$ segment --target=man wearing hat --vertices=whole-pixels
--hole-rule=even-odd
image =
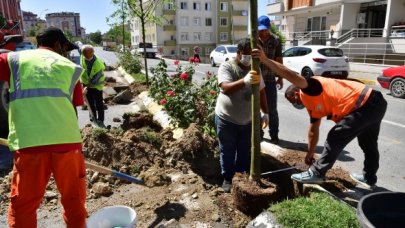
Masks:
[[[52,173],[61,196],[61,202],[63,206],[63,217],[68,227],[85,227],[85,221],[87,214],[85,207],[86,191],[86,174],[82,146],[82,141],[74,107],[83,105],[83,98],[82,89],[79,79],[83,72],[82,68],[64,57],[69,49],[76,47],[71,44],[60,29],[51,27],[36,36],[39,49],[16,52],[0,55],[0,79],[8,82],[10,87],[9,112],[9,129],[8,142],[10,150],[14,152],[14,163],[11,187],[11,197],[8,215],[8,221],[9,227],[36,227],[37,223],[36,212],[42,201],[49,179]]]
[[[277,108],[277,85],[280,90],[283,86],[283,81],[282,77],[277,77],[273,71],[269,68],[263,64],[261,64],[260,67],[265,84],[265,90],[266,94],[269,113],[269,134],[271,138],[270,142],[274,144],[278,144],[279,142],[278,131],[279,133],[279,120]],[[264,15],[259,17],[258,21],[259,41],[261,47],[268,58],[276,61],[282,64],[283,63],[282,54],[282,46],[277,36],[269,32],[270,26],[270,19]]]

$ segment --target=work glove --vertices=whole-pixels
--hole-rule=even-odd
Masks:
[[[262,113],[261,119],[261,123],[262,129],[265,129],[268,125],[269,121],[269,117],[268,114],[264,113]]]
[[[243,79],[246,86],[253,84],[257,84],[260,83],[260,75],[255,71],[250,71]]]

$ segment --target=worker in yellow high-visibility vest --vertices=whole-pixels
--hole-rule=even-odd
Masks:
[[[11,187],[11,197],[8,215],[8,221],[9,227],[18,228],[36,227],[37,221],[36,212],[42,201],[49,179],[52,173],[61,196],[61,202],[63,206],[63,217],[68,227],[84,228],[87,215],[85,207],[86,191],[86,176],[81,137],[74,106],[83,105],[83,96],[82,89],[79,79],[83,72],[82,68],[64,57],[69,48],[73,46],[68,40],[60,29],[51,27],[37,35],[38,49],[4,54],[0,55],[0,80],[8,81],[10,89],[9,110],[9,132],[8,141],[10,150],[14,152],[14,163]]]

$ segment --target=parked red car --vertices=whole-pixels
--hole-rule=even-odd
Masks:
[[[391,67],[386,69],[382,71],[382,75],[377,78],[377,80],[383,88],[391,90],[390,91],[392,96],[400,98],[405,98],[405,66],[400,66],[396,67]]]

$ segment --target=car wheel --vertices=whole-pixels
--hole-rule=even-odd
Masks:
[[[302,76],[306,78],[307,79],[308,79],[314,75],[311,69],[307,67],[303,69],[302,72]]]
[[[399,98],[405,98],[405,79],[399,78],[395,78],[395,79],[391,81],[390,86],[390,91],[392,95],[393,96]]]
[[[216,66],[216,64],[213,57],[212,59],[211,57],[211,66],[214,67]]]
[[[8,115],[7,111],[8,109],[8,87],[7,82],[3,81],[0,81],[0,96],[1,94],[0,101],[0,137],[2,138],[6,138],[8,134],[8,119],[7,121]]]

